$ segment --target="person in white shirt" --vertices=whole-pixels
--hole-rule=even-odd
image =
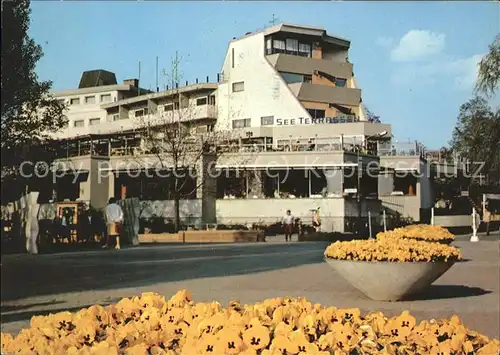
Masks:
[[[284,226],[284,232],[286,241],[291,241],[291,237],[293,232],[293,228],[294,218],[291,214],[291,210],[287,210],[286,214],[283,218],[282,223]]]
[[[107,230],[106,243],[102,248],[107,248],[109,244],[110,237],[116,237],[116,244],[115,249],[120,249],[120,233],[122,228],[124,217],[123,212],[121,208],[116,202],[115,198],[109,198],[109,203],[105,210],[105,218],[107,226]]]

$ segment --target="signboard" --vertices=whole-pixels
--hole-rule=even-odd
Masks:
[[[280,118],[276,120],[277,125],[280,126],[306,125],[315,124],[329,124],[346,123],[359,122],[359,119],[353,116],[339,116],[337,117],[313,118],[307,118],[299,117],[301,118],[282,119]]]

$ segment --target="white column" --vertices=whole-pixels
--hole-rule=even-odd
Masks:
[[[477,235],[477,230],[480,222],[477,215],[474,206],[472,209],[472,229],[473,233],[470,239],[471,242],[479,242],[479,239]],[[478,222],[479,220],[479,224]]]
[[[372,236],[372,226],[371,217],[371,213],[372,212],[368,211],[368,219],[369,235],[369,239],[373,239]]]

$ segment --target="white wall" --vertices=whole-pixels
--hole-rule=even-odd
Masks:
[[[216,209],[217,223],[222,224],[242,224],[258,222],[271,223],[281,221],[287,210],[290,209],[294,217],[298,217],[302,219],[304,223],[311,224],[312,220],[312,214],[311,210],[320,207],[323,231],[343,231],[344,219],[344,198],[315,199],[307,198],[300,199],[218,199],[216,203]]]
[[[117,101],[123,97],[118,91],[111,91],[109,92],[102,92],[91,94],[74,95],[62,97],[56,97],[59,99],[64,99],[68,106],[68,111],[65,113],[68,119],[68,127],[57,133],[57,137],[60,138],[73,137],[79,135],[86,135],[97,129],[101,126],[102,128],[106,123],[106,110],[101,108],[101,95],[111,94],[111,102]],[[88,96],[95,96],[95,104],[86,104],[84,98]],[[93,118],[100,118],[100,124],[94,126],[90,126],[89,119]],[[84,120],[84,127],[74,127],[74,122],[79,120]],[[70,102],[74,98],[80,98],[80,104],[76,105],[71,105]]]
[[[264,54],[264,33],[258,33],[230,43],[223,66],[223,83],[219,85],[218,102],[218,129],[232,129],[231,119],[251,118],[251,126],[261,126],[261,116],[274,116],[275,120],[279,118],[287,118],[310,117],[308,113],[290,90],[288,86],[281,76],[267,60]],[[244,91],[232,93],[232,83],[244,81]],[[234,48],[234,68],[232,68],[232,54]]]

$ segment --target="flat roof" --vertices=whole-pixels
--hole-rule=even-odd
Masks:
[[[117,91],[136,91],[139,89],[131,85],[125,84],[116,84],[114,85],[107,85],[92,87],[71,89],[59,91],[55,91],[51,92],[52,95],[57,97],[64,96],[70,96],[77,95],[98,93],[102,92]],[[141,91],[150,92],[149,90],[143,89],[141,87]]]
[[[232,39],[235,41],[260,33],[267,35],[279,32],[287,32],[320,37],[326,42],[342,46],[349,48],[350,44],[350,41],[344,38],[337,36],[333,36],[329,35],[325,29],[323,28],[285,23],[281,23],[276,25],[248,33],[238,38]]]

